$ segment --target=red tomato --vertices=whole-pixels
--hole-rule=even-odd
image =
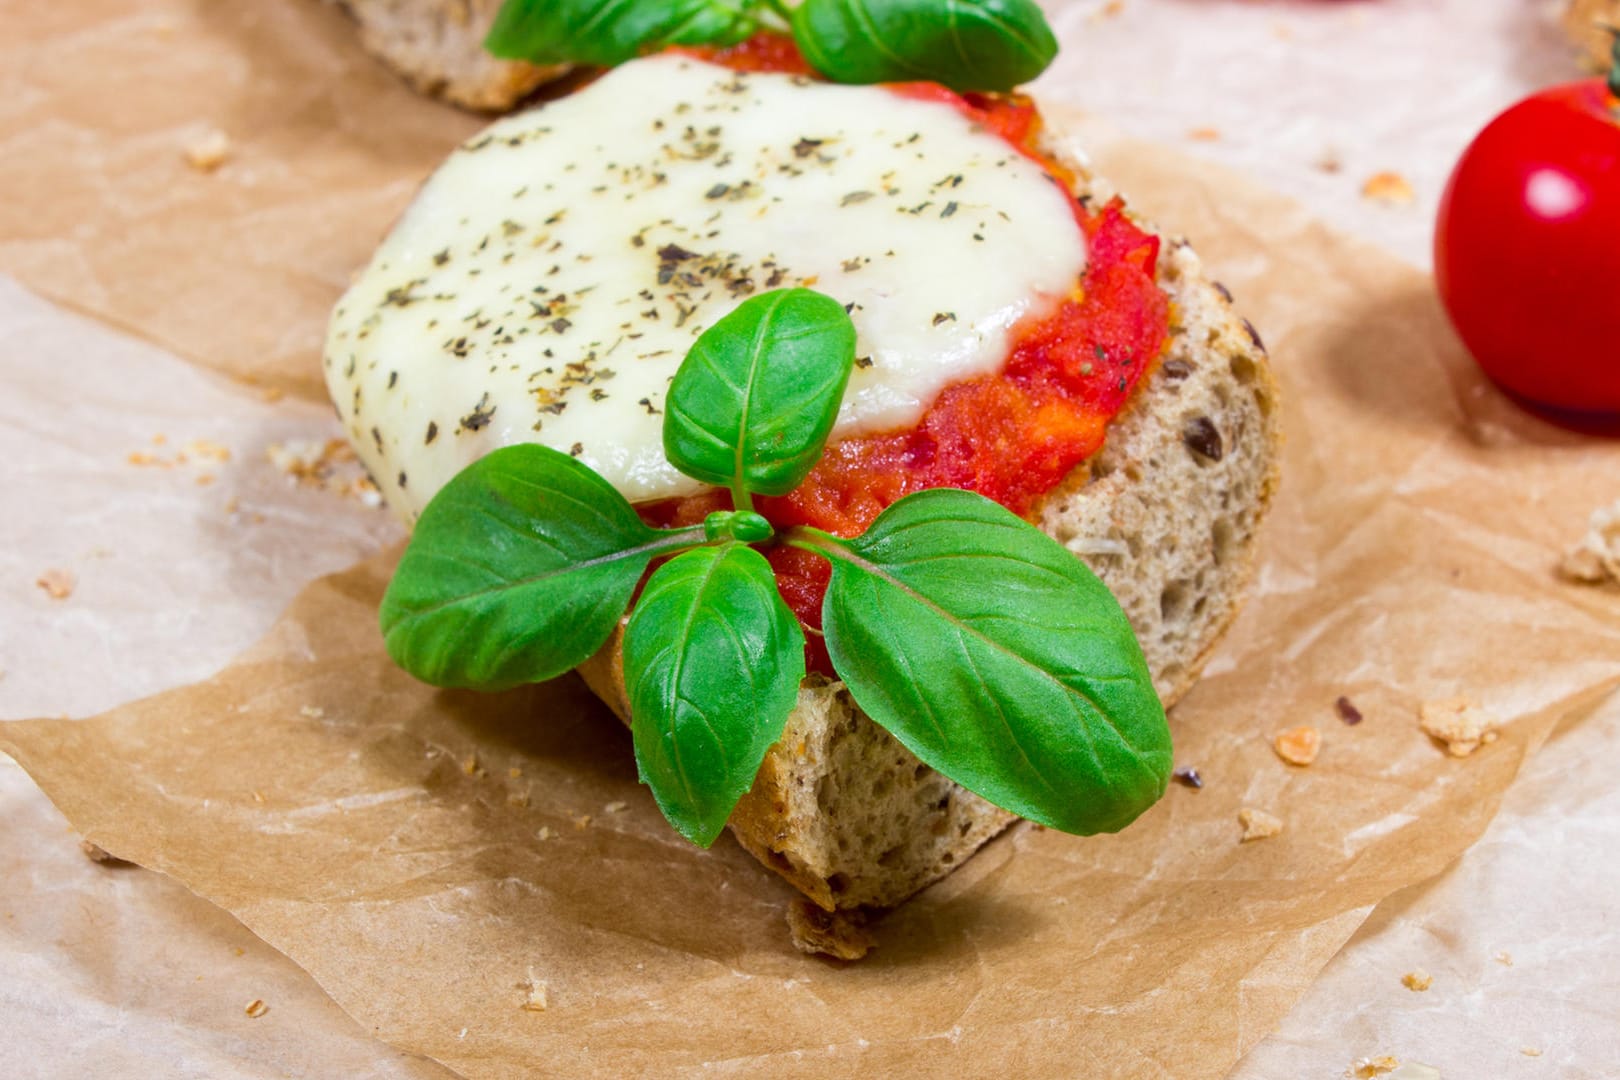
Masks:
[[[1464,153],[1443,196],[1435,239],[1435,271],[1440,294],[1457,330],[1485,373],[1507,390],[1541,406],[1584,413],[1620,413],[1620,102],[1599,79],[1544,90],[1508,109],[1485,128]]]

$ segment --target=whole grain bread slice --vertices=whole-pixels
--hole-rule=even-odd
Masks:
[[[1230,293],[1207,277],[1190,244],[1169,238],[1161,252],[1157,277],[1173,303],[1169,349],[1109,427],[1105,448],[1075,470],[1035,515],[1038,524],[1090,566],[1114,592],[1136,631],[1162,698],[1169,705],[1190,687],[1237,610],[1251,577],[1257,531],[1276,484],[1277,390],[1259,334],[1233,310]],[[948,873],[1016,819],[923,764],[860,710],[842,684],[813,675],[804,684],[782,737],[767,755],[752,788],[734,810],[728,825],[743,846],[827,913],[894,906]],[[627,723],[629,719],[618,634],[580,670],[588,685]],[[1110,194],[1102,182],[1071,162],[1078,175],[1078,197],[1102,199]],[[819,935],[796,935],[807,950],[825,949]]]
[[[534,89],[567,69],[497,59],[484,50],[483,43],[503,0],[330,0],[348,11],[359,25],[362,45],[424,94],[439,97],[466,108],[491,112],[508,110]]]

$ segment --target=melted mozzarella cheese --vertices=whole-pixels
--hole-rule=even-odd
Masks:
[[[882,88],[831,85],[779,74],[741,74],[688,57],[666,55],[624,64],[572,96],[499,122],[457,150],[431,179],[335,310],[325,355],[329,387],[359,452],[396,511],[411,519],[460,469],[496,447],[532,440],[575,454],[635,502],[689,494],[702,487],[670,467],[662,452],[662,407],[669,382],[697,335],[751,295],[775,287],[811,286],[848,305],[857,329],[859,358],[833,437],[908,427],[947,384],[997,370],[1006,358],[1009,327],[1071,292],[1086,263],[1085,243],[1062,189],[1038,166],[947,104],[906,98]]]

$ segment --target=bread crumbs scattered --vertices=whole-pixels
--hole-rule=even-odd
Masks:
[[[73,594],[77,584],[76,577],[69,571],[58,569],[48,569],[38,576],[36,583],[52,600],[65,600]]]
[[[1190,141],[1213,142],[1221,140],[1221,134],[1218,129],[1211,127],[1201,127],[1188,130],[1186,136]]]
[[[575,828],[582,831],[589,828],[593,820],[592,815],[586,814],[570,816]]]
[[[1620,582],[1620,500],[1612,505],[1594,510],[1590,517],[1587,532],[1580,542],[1567,551],[1559,567],[1560,573],[1571,581],[1587,584],[1602,584],[1608,582]]]
[[[1415,992],[1424,992],[1431,988],[1433,981],[1432,976],[1423,969],[1417,969],[1403,975],[1401,981],[1406,988]]]
[[[629,805],[623,801],[614,801],[607,804],[603,807],[604,812],[612,814],[616,813],[620,813],[626,810]]]
[[[1416,198],[1416,193],[1411,184],[1400,173],[1385,171],[1375,174],[1367,179],[1362,188],[1363,198],[1393,206],[1404,206],[1412,204]]]
[[[233,947],[233,955],[237,957],[245,956],[245,949],[241,947]]]
[[[1511,954],[1505,951],[1499,951],[1492,958],[1498,963],[1510,967],[1514,965],[1514,960]]]
[[[227,161],[231,154],[232,146],[229,136],[223,131],[216,128],[210,130],[194,139],[185,149],[185,159],[191,167],[201,172],[210,173],[216,170]]]
[[[189,442],[185,449],[185,454],[191,457],[221,463],[227,462],[233,457],[230,448],[203,438]]]
[[[256,1019],[262,1017],[269,1011],[269,1006],[261,999],[255,999],[245,1007],[245,1013],[250,1018]]]
[[[314,488],[355,499],[368,507],[380,507],[383,499],[375,484],[366,473],[352,447],[344,439],[330,439],[323,442],[296,439],[266,447],[266,455],[270,463],[299,486]]]
[[[1238,819],[1244,830],[1240,842],[1248,842],[1271,837],[1281,833],[1284,824],[1281,819],[1264,811],[1252,808],[1244,808],[1239,811]]]
[[[547,982],[537,977],[533,968],[529,967],[525,982],[519,984],[519,988],[525,990],[526,995],[521,1007],[526,1011],[539,1012],[547,1011],[549,998]]]
[[[320,707],[311,705],[305,705],[300,708],[300,715],[306,718],[319,720],[324,718],[326,714],[324,709]]]
[[[553,831],[548,827],[543,826],[536,832],[536,838],[541,841],[547,841],[553,837]]]
[[[255,790],[250,793],[255,802],[261,804],[263,804],[267,801],[261,791]]]
[[[1098,7],[1093,10],[1089,17],[1089,21],[1096,22],[1121,15],[1125,6],[1124,0],[1107,0]]]
[[[1521,1054],[1527,1057],[1538,1057],[1542,1055],[1543,1051],[1538,1048],[1530,1046],[1523,1046],[1520,1050]]]
[[[464,774],[470,777],[481,775],[483,771],[476,754],[470,755],[461,762],[461,769]]]
[[[1298,766],[1308,766],[1315,761],[1320,751],[1321,739],[1319,731],[1312,726],[1302,725],[1283,731],[1275,736],[1273,745],[1278,756],[1290,764]]]
[[[1483,745],[1497,741],[1496,721],[1480,707],[1461,696],[1427,702],[1420,705],[1419,724],[1424,732],[1442,744],[1452,757],[1468,757]]]
[[[1378,1057],[1356,1059],[1344,1075],[1361,1080],[1367,1080],[1387,1074],[1400,1067],[1399,1060],[1392,1056],[1384,1055]]]

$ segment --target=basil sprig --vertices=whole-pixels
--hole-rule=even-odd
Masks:
[[[857,704],[932,768],[1000,806],[1057,829],[1082,834],[1120,830],[1163,794],[1172,764],[1168,728],[1141,651],[1113,595],[1072,554],[1039,530],[977,493],[927,490],[899,500],[853,540],[798,525],[778,533],[751,505],[752,494],[782,494],[803,480],[823,451],[854,362],[854,326],[836,300],[798,288],[755,296],[702,334],[669,387],[663,435],[671,463],[696,478],[730,488],[736,510],[712,513],[702,525],[676,530],[651,529],[607,482],[570,456],[529,444],[495,451],[453,478],[424,510],[383,603],[381,621],[389,653],[410,672],[436,685],[493,689],[552,678],[606,644],[648,567],[660,557],[630,615],[623,639],[624,674],[639,772],[666,817],[690,841],[711,844],[784,728],[805,673],[803,632],[783,602],[760,546],[787,544],[830,559],[832,569],[822,614],[829,656]]]
[[[497,57],[543,63],[572,63],[609,66],[674,45],[730,46],[763,28],[791,33],[805,59],[828,79],[845,83],[933,81],[959,91],[1007,91],[1038,76],[1054,59],[1059,45],[1035,0],[806,0],[794,7],[782,0],[506,0],[484,44]]]

